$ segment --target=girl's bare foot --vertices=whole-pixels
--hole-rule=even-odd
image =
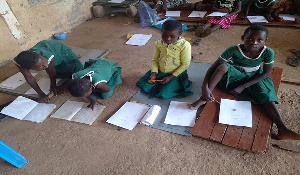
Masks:
[[[207,102],[204,100],[200,99],[191,104],[188,104],[188,108],[193,109],[191,110],[196,110],[201,106],[205,104]]]
[[[282,140],[300,140],[300,134],[298,134],[290,130],[283,130],[285,131],[281,131],[277,134],[276,138],[277,136],[277,139]]]

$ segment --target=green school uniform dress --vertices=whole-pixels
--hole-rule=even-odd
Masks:
[[[48,60],[48,64],[50,63],[53,58],[54,58],[54,65],[57,76],[58,77],[67,78],[71,78],[72,74],[83,69],[83,66],[79,60],[76,54],[74,54],[72,50],[65,44],[59,41],[55,40],[43,40],[30,49],[29,50],[35,52],[40,55],[44,57]]]
[[[183,98],[184,97],[193,94],[191,90],[193,82],[189,81],[188,75],[186,69],[189,67],[191,59],[191,47],[190,43],[183,38],[179,38],[175,43],[169,44],[166,43],[162,40],[156,41],[154,55],[152,61],[152,70],[148,71],[136,84],[141,90],[150,94],[150,98],[156,97],[166,99],[173,97]],[[158,82],[152,84],[148,83],[148,78],[150,77],[152,72],[156,72],[156,79],[160,80],[167,76],[174,75],[175,77],[168,83],[164,85]]]
[[[98,58],[96,59],[91,59],[85,63],[84,69],[80,71],[73,74],[72,78],[75,79],[79,79],[83,78],[87,76],[89,77],[90,81],[93,85],[95,88],[98,83],[105,82],[108,87],[110,88],[110,92],[100,93],[92,93],[91,95],[92,97],[97,99],[102,98],[100,99],[105,99],[111,96],[114,90],[114,87],[122,83],[121,75],[122,71],[122,68],[116,63],[110,60],[109,60],[102,58]]]
[[[251,13],[252,12],[256,12],[261,13],[266,12],[266,11],[269,7],[269,5],[273,2],[275,2],[275,0],[267,0],[263,1],[259,0],[254,0],[250,8]]]
[[[240,45],[236,45],[228,48],[224,51],[218,59],[226,63],[228,67],[228,71],[221,80],[218,84],[219,87],[225,91],[228,92],[243,83],[249,81],[254,75],[261,74],[263,71],[261,64],[265,64],[274,65],[274,51],[270,48],[265,46],[258,57],[254,59],[245,56],[240,47]],[[243,90],[240,94],[236,95],[238,98],[249,101],[253,102],[255,104],[263,104],[269,102],[273,102],[278,103],[277,97],[272,80],[268,77],[264,79]]]

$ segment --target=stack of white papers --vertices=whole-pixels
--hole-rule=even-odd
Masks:
[[[229,13],[218,12],[214,12],[206,16],[210,17],[217,16],[217,17],[221,17],[226,15]]]
[[[226,99],[221,99],[220,111],[219,116],[219,123],[231,125],[240,126],[252,127],[252,117],[251,102],[249,101],[238,101]]]
[[[268,23],[268,22],[264,16],[247,16],[247,20],[248,18],[249,22],[254,23]]]
[[[187,105],[190,103],[184,102],[171,101],[164,123],[166,124],[175,125],[192,127],[195,125],[196,113],[198,111],[189,109]]]
[[[55,113],[50,116],[52,118],[63,119],[65,120],[77,122],[91,125],[97,118],[102,112],[104,110],[105,106],[99,105],[95,105],[93,111],[92,109],[87,107],[88,103],[80,102],[73,101],[67,100]]]
[[[52,104],[42,103],[38,103],[30,99],[20,96],[18,96],[13,102],[4,108],[2,109],[1,113],[12,117],[21,120],[26,120],[39,123],[43,122],[48,116],[56,107],[56,105]]]
[[[141,124],[148,126],[154,125],[153,124],[159,113],[161,109],[161,107],[157,105],[153,105],[147,112],[140,123]]]
[[[26,81],[22,73],[20,72],[19,72],[14,75],[10,77],[2,82],[1,81],[0,87],[2,88],[9,89],[13,89],[11,90],[15,89],[25,83]],[[37,73],[31,73],[33,77],[37,75]]]
[[[150,35],[138,34],[134,34],[126,43],[127,45],[131,45],[142,46],[146,44],[152,36],[150,33]]]
[[[108,2],[113,3],[121,3],[125,0],[111,0]]]
[[[181,11],[166,11],[166,12],[165,16],[168,17],[180,17],[180,15]]]
[[[194,11],[187,17],[198,17],[203,18],[207,12],[205,11]]]

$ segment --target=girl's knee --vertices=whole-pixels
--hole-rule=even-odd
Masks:
[[[228,69],[228,67],[226,63],[222,63],[224,64],[219,65],[216,70],[216,72],[219,72],[224,74],[227,73]]]

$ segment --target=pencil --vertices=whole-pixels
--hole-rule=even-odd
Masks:
[[[150,80],[153,82],[157,81],[160,82],[164,80]]]
[[[219,100],[218,102],[214,97],[212,97],[213,101],[214,101],[220,104]]]

